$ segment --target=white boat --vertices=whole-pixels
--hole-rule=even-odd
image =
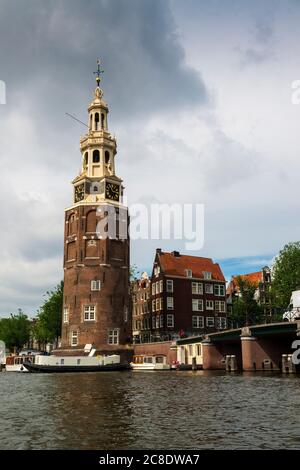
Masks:
[[[108,355],[86,356],[61,356],[49,355],[51,356],[36,355],[34,361],[30,362],[24,362],[24,366],[29,372],[48,373],[84,372],[116,371],[129,369],[129,363],[120,363],[120,355]]]
[[[35,356],[31,354],[29,355],[22,355],[8,356],[6,357],[6,361],[5,370],[8,372],[28,372],[28,371],[24,366],[24,362],[34,362]]]
[[[139,370],[143,371],[148,370],[152,371],[159,370],[170,370],[170,366],[166,361],[166,357],[162,355],[134,355],[133,360],[130,365],[133,370],[139,371]]]

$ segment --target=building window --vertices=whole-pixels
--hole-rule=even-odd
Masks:
[[[206,309],[209,310],[213,310],[214,308],[214,301],[212,300],[206,300]]]
[[[108,344],[114,345],[118,345],[119,343],[119,329],[109,329],[108,332]]]
[[[203,328],[204,324],[203,317],[204,316],[194,315],[192,317],[192,327],[195,328]]]
[[[63,313],[63,321],[64,323],[68,323],[69,321],[69,311],[67,307],[65,307]]]
[[[192,310],[195,311],[203,311],[203,300],[201,299],[192,299]]]
[[[202,354],[202,346],[201,344],[197,344],[196,346],[197,356],[201,356]]]
[[[96,309],[94,305],[88,305],[84,306],[84,321],[94,321],[95,319],[95,309]]]
[[[156,308],[155,309],[156,304],[155,300],[156,299],[152,300],[152,312],[155,312]]]
[[[160,298],[160,310],[163,310],[163,298]]]
[[[217,329],[226,329],[227,324],[226,317],[217,317]]]
[[[163,328],[163,316],[161,313],[160,318],[160,328]]]
[[[193,345],[189,345],[188,348],[188,352],[189,356],[193,356]]]
[[[218,312],[226,313],[224,312],[226,312],[226,308],[225,301],[215,301],[215,310]]]
[[[124,322],[126,323],[128,320],[128,307],[126,306],[124,306]]]
[[[101,287],[101,281],[99,280],[92,280],[91,283],[91,291],[100,291]]]
[[[173,280],[167,280],[166,283],[166,291],[170,293],[174,292],[173,291]]]
[[[186,269],[185,272],[186,277],[187,277],[191,278],[192,276],[192,270],[190,269]]]
[[[167,297],[167,309],[172,310],[174,309],[174,301],[173,297]]]
[[[159,315],[157,315],[156,318],[156,329],[160,328],[159,327]]]
[[[153,283],[152,286],[152,295],[155,295],[155,283]]]
[[[160,298],[157,298],[156,301],[156,311],[159,311],[160,307]]]
[[[154,273],[155,277],[158,277],[160,272],[160,267],[158,266],[157,265],[154,269]]]
[[[155,329],[155,316],[152,316],[152,329]]]
[[[159,283],[160,288],[159,289],[160,293],[164,292],[163,291],[163,280],[160,280]]]
[[[167,314],[167,327],[170,328],[174,328],[174,315],[172,314]]]
[[[194,282],[192,282],[192,294],[197,294],[202,295],[203,293],[203,287],[202,283]]]
[[[77,346],[78,344],[78,332],[77,330],[73,330],[71,333],[71,346]]]
[[[209,294],[213,294],[213,285],[211,284],[205,284],[205,293]]]
[[[223,285],[216,284],[214,287],[215,295],[218,296],[225,296],[225,286]]]
[[[211,272],[203,271],[203,276],[205,280],[211,280],[212,277]]]
[[[155,290],[157,295],[159,292],[159,284],[158,280],[155,284],[156,288]]]
[[[206,326],[209,327],[214,327],[215,321],[214,322],[214,317],[207,317],[206,320]]]

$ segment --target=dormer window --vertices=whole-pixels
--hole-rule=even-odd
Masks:
[[[212,276],[212,273],[211,272],[203,271],[203,276],[205,280],[211,280]]]
[[[186,269],[185,272],[186,277],[187,277],[191,278],[192,276],[192,270],[190,269]]]

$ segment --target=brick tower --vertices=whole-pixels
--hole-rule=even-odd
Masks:
[[[65,210],[64,267],[64,305],[62,323],[61,350],[65,353],[80,354],[86,344],[91,344],[100,353],[119,353],[124,356],[131,338],[131,323],[129,303],[129,240],[127,234],[120,236],[120,221],[128,222],[128,210],[123,204],[123,191],[122,180],[115,174],[115,159],[117,151],[116,139],[108,132],[108,106],[103,100],[103,93],[100,87],[100,63],[98,60],[97,83],[93,100],[88,108],[88,133],[80,139],[80,149],[82,157],[82,167],[80,173],[73,181],[74,197],[72,206]],[[108,214],[115,214],[114,218],[116,230],[113,236],[108,231]]]

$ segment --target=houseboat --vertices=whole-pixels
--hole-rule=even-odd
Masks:
[[[48,356],[38,355],[34,357],[34,361],[27,361],[23,362],[23,366],[30,372],[41,373],[56,373],[79,372],[99,372],[128,370],[130,367],[128,363],[120,363],[120,355],[100,356],[56,356],[52,355]]]
[[[7,356],[6,359],[5,370],[8,372],[28,372],[28,371],[24,366],[24,362],[30,363],[34,362],[35,358],[35,355],[31,354],[26,354],[28,355],[22,354],[17,355]]]
[[[151,371],[160,370],[170,370],[170,366],[166,361],[166,357],[162,355],[134,355],[133,360],[130,365],[133,370],[136,371],[143,371],[147,370]]]

